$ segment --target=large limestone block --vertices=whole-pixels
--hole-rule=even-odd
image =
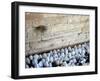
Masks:
[[[59,14],[55,14],[39,13],[28,13],[28,11],[25,15],[25,50],[26,48],[25,53],[28,54],[35,53],[44,51],[63,47],[70,45],[87,41],[89,41],[89,16],[87,15],[79,15]],[[42,27],[45,26],[46,31],[42,31],[39,29]],[[38,28],[39,26],[40,28]]]

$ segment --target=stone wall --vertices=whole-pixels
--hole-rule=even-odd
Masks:
[[[26,12],[25,15],[25,51],[26,55],[28,54],[40,52],[53,49],[58,48],[64,47],[70,45],[87,41],[89,41],[89,16],[87,15],[79,15],[63,14],[54,14],[44,13],[46,14],[42,13],[33,13],[29,12],[31,13]]]

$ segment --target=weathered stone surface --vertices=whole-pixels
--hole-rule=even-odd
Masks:
[[[29,12],[25,13],[25,47],[26,51],[25,49],[26,54],[34,53],[43,51],[47,50],[51,50],[51,49],[63,47],[69,45],[76,44],[74,43],[79,43],[87,41],[89,41],[89,16],[87,15],[78,15],[56,14],[51,14],[47,13],[49,14],[44,13],[46,14],[40,13],[27,13]],[[44,25],[46,28],[47,29],[43,31],[37,30],[36,29],[36,28],[41,25]]]

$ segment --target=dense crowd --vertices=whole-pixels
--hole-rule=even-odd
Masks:
[[[81,44],[75,45],[71,47],[70,46],[65,48],[57,49],[52,50],[41,54],[32,54],[25,57],[25,67],[28,68],[35,68],[50,67],[59,67],[66,66],[64,67],[71,66],[79,66],[88,65],[89,63],[90,53],[90,49],[89,42],[85,42],[87,43],[83,43]]]

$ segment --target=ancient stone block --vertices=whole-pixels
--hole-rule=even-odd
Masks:
[[[32,12],[28,13],[28,11],[25,15],[25,44],[26,54],[37,53],[35,52],[40,52],[53,49],[58,48],[64,47],[70,45],[87,41],[89,41],[89,16],[87,15],[82,15],[60,14],[41,13],[30,13]],[[45,27],[44,29],[42,28],[41,27],[45,26],[43,27]],[[37,28],[38,27],[40,27],[41,28]]]

